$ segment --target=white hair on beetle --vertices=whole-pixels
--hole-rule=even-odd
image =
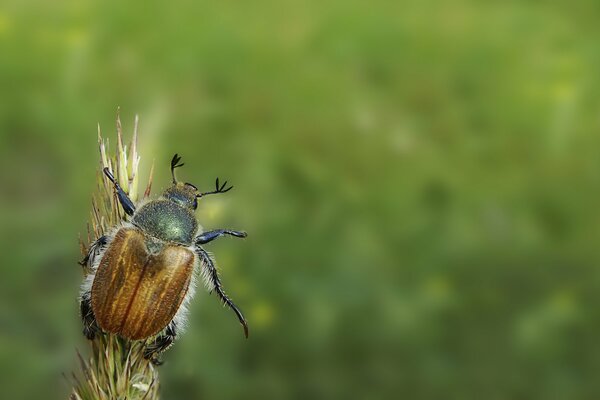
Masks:
[[[191,246],[186,248],[191,251],[195,255],[194,261],[194,265],[193,270],[188,288],[183,300],[178,309],[172,321],[175,323],[177,329],[177,333],[176,337],[180,335],[187,328],[188,320],[189,306],[191,302],[195,295],[197,282],[197,276],[200,262],[199,258],[195,252],[195,246]]]
[[[188,323],[189,307],[196,293],[197,281],[199,275],[208,291],[211,292],[216,289],[212,276],[211,268],[208,265],[196,252],[196,244],[185,248],[194,254],[194,264],[186,294],[172,320],[175,325],[177,333],[173,339],[175,340],[186,330]],[[126,221],[122,221],[118,225],[114,227],[105,235],[106,243],[102,245],[96,241],[90,246],[87,267],[89,271],[82,283],[80,294],[79,301],[87,300],[91,300],[91,293],[96,273],[106,251],[114,239],[117,232],[121,229],[140,229],[131,223]],[[169,325],[153,336],[154,337],[162,335],[168,330]],[[215,263],[212,253],[205,250],[207,254],[211,259]],[[202,228],[199,224],[196,236],[202,232]],[[216,263],[214,266],[216,271]]]

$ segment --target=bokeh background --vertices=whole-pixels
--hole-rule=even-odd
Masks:
[[[202,201],[197,214],[205,228],[228,227],[248,230],[248,240],[223,239],[210,245],[218,260],[225,287],[246,314],[252,331],[246,341],[234,316],[206,293],[199,293],[193,305],[189,330],[167,354],[161,373],[163,399],[589,399],[600,397],[600,307],[600,210],[600,3],[593,1],[287,1],[57,2],[4,0],[0,5],[0,397],[7,399],[64,399],[70,389],[60,375],[77,369],[75,347],[86,353],[76,301],[80,279],[78,234],[85,232],[97,161],[97,123],[114,144],[116,106],[120,106],[125,131],[131,133],[135,114],[139,114],[143,177],[156,161],[155,192],[169,183],[168,162],[175,151],[183,155],[186,163],[179,176],[201,188],[211,188],[217,175],[236,185],[233,192]]]

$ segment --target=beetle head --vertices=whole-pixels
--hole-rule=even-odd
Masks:
[[[165,191],[163,195],[165,198],[178,204],[185,208],[189,208],[195,210],[197,207],[197,203],[198,191],[196,187],[188,183],[176,183]]]
[[[233,188],[233,186],[226,188],[227,180],[222,184],[219,183],[219,179],[217,177],[215,190],[208,192],[204,192],[200,193],[196,187],[189,183],[185,183],[177,182],[175,175],[175,169],[184,165],[181,161],[181,157],[175,154],[171,162],[171,169],[173,184],[174,185],[167,189],[163,195],[166,199],[170,200],[184,207],[195,210],[197,207],[197,199],[206,195],[212,194],[223,193],[227,192]]]
[[[171,162],[171,170],[173,185],[164,192],[163,196],[167,199],[176,203],[183,207],[195,210],[197,207],[197,197],[199,197],[198,189],[193,184],[187,183],[177,182],[175,175],[175,169],[184,165],[181,161],[181,157],[175,154]]]

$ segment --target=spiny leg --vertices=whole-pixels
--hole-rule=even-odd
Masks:
[[[112,182],[115,187],[119,201],[123,208],[126,214],[130,216],[134,214],[135,210],[135,206],[131,200],[128,196],[120,186],[110,171],[106,166],[103,170],[104,173],[111,182]]]
[[[209,279],[210,283],[213,287],[219,298],[223,303],[233,310],[242,326],[243,326],[245,337],[248,338],[248,326],[246,321],[240,310],[238,308],[233,302],[224,292],[214,263],[210,256],[203,248],[198,245],[197,244],[195,249],[197,254],[200,258],[203,268],[206,268],[206,272],[205,276]]]
[[[89,292],[85,292],[82,296],[80,303],[80,312],[83,324],[83,333],[87,339],[92,340],[94,339],[96,334],[100,332],[100,329],[96,321],[95,317],[93,313],[91,302],[91,296]]]
[[[163,333],[157,336],[153,341],[153,342],[147,345],[144,350],[144,358],[150,360],[154,364],[159,366],[163,362],[158,359],[158,355],[166,350],[171,346],[175,339],[177,333],[177,329],[175,321],[171,321]]]
[[[225,229],[216,229],[218,230],[207,231],[196,237],[196,244],[205,244],[210,242],[220,237],[225,235],[229,235],[240,238],[245,238],[248,234],[245,232],[243,232]]]
[[[102,236],[91,244],[88,250],[88,252],[84,259],[79,262],[81,266],[90,268],[94,265],[94,260],[100,250],[101,250],[106,246],[107,242],[107,236]]]

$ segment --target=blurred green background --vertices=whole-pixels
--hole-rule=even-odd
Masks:
[[[246,341],[233,314],[222,308],[214,297],[200,291],[193,305],[189,330],[167,354],[161,373],[163,399],[588,399],[600,397],[600,310],[597,306],[600,287],[600,211],[600,3],[593,1],[352,1],[156,2],[26,1],[4,0],[0,8],[0,397],[7,399],[65,398],[69,388],[59,374],[77,369],[75,347],[86,351],[75,301],[81,276],[77,236],[85,231],[98,158],[96,140],[97,122],[114,145],[115,111],[119,105],[125,131],[131,133],[135,114],[139,114],[143,177],[156,160],[155,192],[169,184],[169,158],[178,151],[186,163],[179,177],[209,189],[218,175],[236,186],[228,195],[203,200],[197,213],[205,228],[230,227],[249,231],[248,240],[223,239],[210,245],[219,263],[225,287],[248,317],[252,335]]]

